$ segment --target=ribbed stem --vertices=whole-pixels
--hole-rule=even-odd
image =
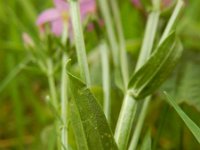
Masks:
[[[159,42],[159,45],[163,42],[168,35],[172,29],[177,19],[180,14],[182,7],[183,9],[184,4],[183,0],[178,0],[178,1],[172,14],[169,21],[168,22],[168,23],[164,31],[164,33],[163,33],[161,38]]]
[[[67,115],[68,117],[67,112],[68,104],[67,87],[67,77],[66,68],[67,56],[65,52],[63,52],[62,61],[62,65],[61,82],[61,117],[62,121],[61,136],[62,147],[61,150],[66,150],[67,148],[68,142],[67,125]]]
[[[112,20],[111,14],[109,8],[109,4],[108,6],[107,0],[98,0],[101,11],[104,19],[107,32],[108,36],[109,44],[110,44],[113,57],[113,59],[115,67],[118,67],[119,65],[119,51],[118,46],[117,39],[115,35],[115,32]]]
[[[129,150],[135,150],[137,146],[138,141],[140,136],[143,125],[146,115],[149,103],[151,98],[149,97],[144,100],[144,105],[143,103],[142,109],[139,116],[138,121],[136,125],[134,133],[132,138],[131,143],[129,147]]]
[[[48,73],[47,74],[48,80],[50,91],[50,96],[51,102],[53,106],[55,109],[56,111],[58,108],[58,101],[56,91],[55,81],[53,73],[53,64],[51,59],[49,58],[47,62],[48,69]]]
[[[125,88],[126,90],[128,83],[129,79],[128,62],[126,51],[126,44],[124,35],[123,30],[122,24],[121,20],[120,15],[118,4],[116,1],[117,0],[112,0],[110,1],[113,12],[115,25],[116,25],[117,32],[119,40],[119,47],[120,59],[120,63],[122,75],[123,80]]]
[[[136,109],[137,102],[134,100],[130,98],[126,98],[126,96],[123,102],[123,105],[121,110],[119,119],[117,124],[117,128],[115,133],[115,137],[123,137],[121,138],[116,138],[117,143],[118,141],[118,145],[120,148],[120,150],[126,149],[129,139],[129,137],[131,130],[134,118],[134,115],[126,115],[126,113],[131,114],[135,113],[130,111],[134,111],[132,110]],[[159,12],[152,12],[149,16],[148,18],[147,25],[144,38],[143,44],[140,52],[139,59],[136,66],[136,71],[144,64],[150,55],[154,40],[155,34],[155,32],[157,28],[158,20],[159,16]],[[121,127],[120,131],[118,128],[119,125]],[[126,118],[126,121],[123,120],[123,118]],[[127,135],[127,137],[124,137],[124,135]]]
[[[119,149],[119,150],[123,150],[127,149],[127,145],[128,145],[129,138],[131,131],[133,122],[135,115],[137,104],[137,103],[129,94],[129,92],[128,91],[125,95],[119,117],[116,128],[115,133],[115,139],[118,145]]]
[[[72,21],[73,31],[75,43],[76,49],[78,59],[79,67],[80,65],[81,75],[82,79],[84,80],[87,86],[90,86],[91,82],[90,78],[89,69],[87,61],[87,58],[85,44],[84,39],[82,26],[81,22],[80,13],[80,9],[79,2],[76,0],[69,0],[70,4],[70,12]]]
[[[109,59],[109,55],[108,48],[105,42],[103,41],[100,46],[99,49],[100,47],[101,54],[102,70],[102,78],[103,86],[104,102],[103,107],[105,115],[106,115],[108,121],[110,122],[111,116],[111,107],[110,90],[110,76]]]

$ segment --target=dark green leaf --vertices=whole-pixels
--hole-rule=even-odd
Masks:
[[[167,98],[168,99],[166,99],[168,103],[172,106],[181,118],[192,133],[198,142],[200,143],[200,129],[185,113],[178,105],[175,101],[176,100],[172,99],[165,91],[165,94]]]
[[[182,46],[179,40],[175,37],[175,33],[173,31],[166,39],[152,54],[151,56],[145,64],[134,74],[133,75],[129,83],[129,88],[132,95],[137,99],[142,99],[150,94],[152,94],[155,90],[159,88],[159,87],[166,79],[173,70],[182,54]]]
[[[78,147],[82,150],[86,149],[93,150],[116,150],[118,149],[113,137],[113,135],[101,107],[91,92],[86,86],[85,84],[75,77],[73,75],[69,74],[70,84],[72,96],[72,106],[71,110],[72,116],[72,123],[74,127],[74,131],[77,142]]]

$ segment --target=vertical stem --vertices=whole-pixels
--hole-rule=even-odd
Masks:
[[[129,79],[128,64],[126,51],[126,47],[125,38],[124,36],[122,24],[121,20],[120,15],[118,4],[116,1],[117,0],[111,0],[110,3],[111,1],[111,6],[113,11],[114,19],[118,35],[119,41],[119,46],[120,58],[120,62],[122,63],[120,63],[122,75],[123,80],[125,88],[126,90],[128,83]]]
[[[152,50],[155,37],[158,24],[159,18],[159,11],[154,11],[150,13],[148,17],[147,24],[145,31],[145,35],[144,38],[140,52],[140,53],[137,63],[135,71],[139,70],[140,68],[146,61],[150,55],[151,54],[151,50]]]
[[[120,114],[119,121],[118,119],[117,127],[115,132],[115,136],[116,140],[120,149],[121,150],[126,149],[129,139],[129,137],[131,130],[134,118],[134,115],[132,115],[136,112],[130,112],[137,108],[137,102],[134,100],[130,98],[127,98],[125,97],[122,108]],[[151,52],[153,45],[155,34],[157,27],[159,16],[159,12],[155,11],[150,14],[148,19],[146,28],[145,33],[145,35],[142,47],[140,52],[139,59],[136,66],[136,71],[143,65],[148,58]],[[133,114],[131,115],[127,115],[126,113]],[[122,137],[124,138],[119,139],[118,137]],[[123,117],[127,119],[124,121]],[[123,137],[125,135],[127,135],[127,137]]]
[[[47,75],[48,80],[50,91],[50,97],[51,103],[54,108],[56,111],[57,113],[58,109],[58,101],[56,91],[55,81],[53,71],[53,63],[51,59],[52,58],[48,58],[47,63],[47,69],[48,67],[47,72],[48,70]],[[58,135],[59,135],[59,123],[57,119],[56,119],[54,123],[55,125],[56,133],[57,145],[57,149],[60,150],[61,146],[60,139]]]
[[[80,13],[79,3],[78,0],[69,0],[70,4],[70,10],[72,22],[74,37],[76,48],[78,60],[81,72],[81,75],[84,81],[86,82],[87,86],[90,86],[91,82],[90,78],[89,69],[87,61],[86,51],[84,39],[82,26],[81,22]]]
[[[119,63],[118,45],[113,26],[112,18],[110,13],[108,5],[107,0],[98,0],[101,11],[104,19],[107,32],[108,36],[109,44],[110,44],[113,57],[113,59],[115,67],[118,67]]]
[[[61,115],[63,126],[62,124],[61,133],[61,138],[62,146],[61,150],[66,150],[68,143],[67,125],[67,110],[68,104],[67,97],[68,99],[67,94],[67,77],[66,68],[67,56],[65,52],[63,52],[62,61],[62,66],[61,83]]]
[[[123,150],[127,149],[128,141],[129,141],[129,137],[131,132],[132,126],[134,120],[137,104],[137,103],[129,94],[129,92],[128,91],[125,95],[123,102],[123,103],[119,117],[116,128],[115,133],[115,139],[118,145],[119,149],[119,150]]]
[[[184,4],[183,0],[178,0],[178,1],[174,10],[166,27],[163,34],[162,35],[162,36],[159,42],[159,45],[163,42],[168,35],[169,33],[172,29],[177,19],[180,14],[181,9],[182,9]]]
[[[144,121],[145,117],[146,117],[146,113],[148,106],[148,104],[150,100],[150,98],[146,98],[144,104],[143,104],[140,116],[136,126],[134,134],[131,141],[131,146],[130,144],[129,150],[133,150],[136,149],[139,138]],[[159,45],[163,42],[171,30],[174,25],[175,22],[178,16],[183,5],[183,1],[182,0],[178,0],[177,4],[174,11],[173,12],[161,38],[159,42]],[[158,11],[154,12],[158,14],[156,15],[155,16],[155,21],[153,18],[152,21],[153,24],[149,24],[149,29],[147,24],[147,32],[149,31],[153,33],[151,34],[146,33],[148,34],[146,35],[150,35],[155,35],[158,22],[159,16],[159,9],[157,3],[160,1],[154,0],[153,2],[154,8]],[[148,40],[148,38],[152,38],[152,40],[154,40],[154,36],[153,37],[153,38],[149,36],[150,37],[146,36],[148,37],[145,36],[144,43],[147,43],[146,46],[143,43],[144,49],[145,49],[149,47],[149,54],[147,50],[147,52],[149,56],[153,45],[153,41],[150,40]],[[141,62],[139,58],[138,64],[139,63],[140,64],[141,63],[145,61],[145,56],[146,58],[148,57],[144,55],[145,51],[144,52],[142,47],[141,54],[142,52],[144,53],[140,55],[141,57]],[[151,31],[151,27],[152,28],[155,27],[154,30]],[[141,67],[136,67],[136,69],[139,69]],[[153,11],[152,14],[153,16]],[[139,66],[141,65],[137,65]]]
[[[150,101],[151,97],[146,98],[144,101],[144,105],[143,103],[142,109],[140,113],[140,116],[136,125],[134,133],[132,138],[131,143],[129,147],[129,150],[135,150],[138,142],[139,138],[143,125],[146,115],[148,106]]]
[[[102,69],[102,75],[103,87],[104,99],[104,103],[103,108],[108,121],[110,122],[111,116],[110,117],[111,113],[111,107],[110,90],[110,76],[109,61],[108,48],[105,42],[106,41],[103,41],[100,46],[101,55]]]
[[[53,64],[51,59],[49,58],[47,62],[48,69],[48,73],[47,74],[48,80],[50,91],[50,95],[52,103],[52,104],[56,111],[58,108],[58,101],[57,97],[56,90],[55,82],[53,74]]]

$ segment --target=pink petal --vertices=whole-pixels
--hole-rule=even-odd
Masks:
[[[63,23],[61,19],[59,19],[57,20],[52,22],[51,26],[52,34],[53,32],[56,36],[60,36],[62,34],[63,28]]]
[[[90,13],[94,13],[96,10],[96,4],[94,0],[82,0],[80,5],[82,6],[80,6],[81,10],[81,15],[83,18],[82,18],[83,20],[85,16],[89,14]]]
[[[62,0],[54,0],[54,4],[57,9],[61,11],[66,10],[70,9],[69,8],[69,6],[66,1]]]
[[[60,14],[58,10],[56,9],[52,9],[54,8],[50,9],[49,9],[40,14],[40,15],[37,19],[36,23],[38,26],[42,26],[44,24],[48,22],[51,22],[59,18],[60,18]]]

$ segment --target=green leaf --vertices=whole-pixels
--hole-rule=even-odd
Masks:
[[[141,148],[141,150],[151,150],[151,134],[150,129],[146,134],[143,141]]]
[[[173,70],[182,54],[182,46],[180,42],[176,37],[174,32],[173,31],[166,39],[152,54],[146,63],[134,74],[133,75],[129,83],[129,89],[134,98],[138,99],[142,99],[151,94],[162,84]]]
[[[192,133],[200,145],[200,129],[185,113],[178,105],[175,101],[175,100],[170,97],[166,92],[163,93],[166,95],[167,99],[166,99],[169,104],[173,107],[181,118]]]
[[[82,150],[88,149],[91,150],[95,149],[96,150],[116,150],[118,149],[113,137],[113,135],[107,121],[102,109],[95,98],[91,92],[86,86],[85,84],[75,77],[69,73],[70,84],[72,96],[71,114],[72,118],[72,126],[74,126],[74,131],[77,142],[78,148]]]

